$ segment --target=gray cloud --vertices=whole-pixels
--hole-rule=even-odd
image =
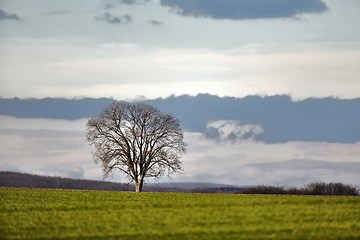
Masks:
[[[288,0],[221,0],[223,1],[216,0],[161,0],[161,5],[172,8],[176,13],[183,16],[200,17],[208,17],[216,19],[248,19],[271,18],[292,18],[299,14],[306,13],[318,13],[326,11],[327,7],[321,0],[302,0],[300,1]]]
[[[218,140],[219,141],[230,141],[235,142],[240,140],[249,139],[255,139],[257,135],[263,134],[264,130],[260,125],[256,124],[244,124],[239,121],[235,120],[218,120],[216,121],[208,122],[205,133],[206,137]]]
[[[196,173],[185,176],[181,176],[177,179],[181,181],[206,182],[244,186],[267,185],[290,186],[300,187],[313,182],[340,182],[347,184],[358,185],[360,178],[358,173],[360,169],[360,163],[356,162],[335,162],[308,160],[290,160],[286,161],[269,163],[248,164],[230,169],[211,173]]]
[[[17,167],[7,163],[0,163],[0,170],[3,171],[8,171],[17,172],[21,172],[21,169]]]
[[[354,143],[360,141],[360,129],[357,125],[360,121],[360,98],[344,100],[334,98],[310,99],[294,102],[289,96],[281,95],[268,97],[252,96],[241,98],[222,98],[206,94],[202,94],[195,97],[185,95],[163,99],[146,100],[146,102],[162,110],[180,118],[183,128],[189,131],[206,132],[207,137],[218,138],[220,126],[209,126],[209,122],[229,120],[221,129],[230,131],[230,127],[238,132],[230,132],[229,137],[242,136],[246,139],[251,139],[255,138],[260,141],[264,141],[268,143],[276,143],[292,141],[302,141],[323,142]],[[71,120],[97,116],[105,106],[110,105],[113,99],[50,99],[29,99],[25,100],[15,99],[0,99],[0,114],[24,118],[36,118],[67,119]],[[7,124],[13,123],[15,119],[6,119]]]
[[[173,181],[208,182],[238,185],[252,185],[263,184],[301,186],[309,182],[320,181],[328,182],[337,181],[349,184],[360,184],[360,164],[358,160],[360,153],[360,142],[349,144],[304,142],[293,142],[274,144],[268,144],[250,139],[242,140],[244,135],[248,134],[257,136],[261,131],[258,124],[241,122],[232,120],[228,121],[221,120],[208,123],[208,126],[212,126],[225,141],[218,141],[207,138],[201,132],[185,132],[185,140],[189,145],[188,152],[182,159],[185,175],[173,175]],[[47,175],[78,178],[97,179],[102,179],[101,168],[93,163],[91,149],[85,139],[86,119],[74,121],[42,119],[21,119],[10,117],[0,116],[0,170],[8,170]],[[115,173],[110,180],[126,182],[125,176]],[[241,141],[227,140],[235,135],[239,136]],[[167,177],[160,181],[170,181]],[[287,161],[294,158],[299,160]]]
[[[117,16],[112,14],[108,12],[106,12],[100,15],[95,17],[95,20],[98,21],[102,22],[101,21],[111,24],[128,24],[132,22],[133,20],[131,16],[127,14],[121,16]]]
[[[57,166],[47,165],[43,167],[42,167],[35,172],[38,174],[48,176],[56,176],[68,178],[80,179],[84,179],[85,170],[81,167],[71,166]]]
[[[148,23],[151,25],[155,26],[159,26],[163,24],[163,22],[155,20],[150,20]]]
[[[106,9],[109,9],[114,8],[118,6],[123,4],[130,5],[136,5],[145,4],[151,1],[152,0],[102,0],[100,4],[100,6]]]
[[[119,0],[117,1],[123,4],[133,5],[136,4],[144,4],[150,2],[150,0]]]
[[[62,15],[75,13],[67,10],[57,10],[55,11],[46,12],[38,15],[41,16],[45,16],[58,15]]]
[[[19,21],[21,20],[19,16],[14,13],[10,13],[5,11],[1,9],[0,10],[0,21],[5,20],[12,20]]]
[[[341,182],[349,184],[359,183],[360,179],[359,174],[360,166],[360,162],[333,162],[309,160],[290,160],[281,162],[267,163],[249,164],[241,167],[237,172],[246,177],[253,180],[257,184],[270,184],[277,185],[300,186],[313,182]]]

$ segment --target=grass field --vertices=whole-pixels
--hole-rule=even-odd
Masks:
[[[198,194],[182,193],[143,193],[92,191],[47,190],[21,189],[10,189],[2,188],[0,192],[0,239],[135,239],[194,239],[198,240],[227,239],[360,239],[360,197],[281,196],[277,195]]]

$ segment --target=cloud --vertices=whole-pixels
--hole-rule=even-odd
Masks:
[[[66,178],[83,179],[84,179],[84,174],[85,172],[83,168],[82,167],[62,166],[58,167],[50,165],[48,165],[38,169],[38,170],[34,172],[36,174],[48,176],[57,176]]]
[[[92,159],[91,150],[86,141],[85,136],[86,123],[85,120],[77,121],[50,120],[42,119],[20,119],[0,116],[0,122],[3,123],[0,128],[0,169],[55,176],[77,178],[98,179],[102,179],[101,169],[94,164]]]
[[[238,185],[275,184],[300,186],[311,181],[339,181],[351,184],[356,184],[360,182],[359,175],[360,165],[359,161],[360,151],[360,142],[352,144],[346,144],[315,142],[293,142],[269,144],[248,139],[237,141],[210,139],[204,134],[197,132],[185,132],[185,140],[189,145],[187,154],[182,157],[183,167],[185,171],[185,175],[172,175],[172,181],[190,181],[209,182]],[[0,169],[47,175],[92,179],[102,179],[101,167],[94,164],[92,159],[91,148],[86,141],[85,135],[86,127],[86,119],[74,121],[39,119],[22,119],[0,116]],[[224,138],[233,132],[259,133],[245,125],[256,126],[256,124],[246,124],[233,121],[216,121],[208,124],[217,129],[222,129]],[[112,181],[126,181],[125,177],[115,172]],[[164,178],[160,181],[168,182],[169,178]]]
[[[21,172],[20,168],[17,167],[7,163],[0,163],[0,167],[1,171],[8,171],[17,172]]]
[[[163,22],[155,20],[150,20],[148,23],[151,25],[155,26],[159,26],[163,24]]]
[[[357,125],[360,120],[360,98],[348,100],[342,100],[334,98],[328,98],[318,99],[312,98],[300,101],[293,101],[290,96],[286,95],[269,96],[265,97],[257,96],[248,96],[244,98],[219,97],[207,94],[202,94],[195,96],[183,95],[177,97],[173,96],[165,99],[143,100],[152,105],[157,107],[162,111],[170,113],[177,117],[181,120],[183,128],[189,131],[206,133],[207,137],[221,141],[237,141],[241,139],[254,139],[271,143],[294,141],[302,141],[352,143],[360,140],[360,130]],[[0,98],[0,114],[27,118],[78,119],[96,116],[108,105],[112,103],[113,99],[61,99],[57,98],[35,99],[8,99]],[[126,49],[130,52],[137,49],[136,45],[108,43],[100,47],[107,48],[111,51],[115,51],[120,48]],[[10,118],[3,118],[2,124],[11,124],[16,121]],[[185,108],[178,106],[187,106]]]
[[[132,22],[133,20],[131,16],[127,14],[121,16],[117,16],[112,14],[108,12],[106,12],[100,15],[95,17],[95,20],[100,22],[102,21],[111,24],[128,24]]]
[[[12,20],[19,21],[21,20],[19,16],[18,15],[14,13],[10,13],[5,11],[1,9],[0,10],[0,21],[5,20]]]
[[[45,12],[41,14],[37,15],[40,16],[45,16],[60,15],[73,14],[74,12],[66,10],[57,10],[55,11]]]
[[[256,136],[261,134],[265,131],[260,125],[256,124],[244,124],[239,121],[235,120],[216,120],[218,121],[213,121],[207,124],[205,134],[209,138],[214,138],[220,141],[231,141],[233,142],[246,139],[255,139]]]
[[[236,142],[224,141],[223,142],[210,139],[203,134],[186,132],[185,139],[189,146],[188,152],[182,159],[185,174],[181,176],[174,178],[174,181],[195,181],[239,185],[252,185],[267,184],[276,185],[299,186],[315,181],[334,182],[343,182],[347,184],[359,184],[360,181],[358,173],[360,166],[359,158],[360,150],[360,142],[352,144],[325,143],[311,142],[293,142],[270,144],[254,141],[250,139]]]
[[[271,18],[291,18],[295,17],[299,14],[306,13],[318,13],[326,11],[327,7],[321,0],[303,0],[301,1],[287,0],[225,0],[221,1],[217,0],[161,0],[161,5],[169,7],[178,14],[183,16],[200,17],[208,17],[216,19],[248,19]]]
[[[151,1],[152,0],[102,0],[100,4],[100,6],[106,9],[109,9],[114,8],[118,6],[123,4],[130,5],[138,5],[145,4]]]
[[[346,184],[358,184],[360,181],[359,173],[360,169],[360,162],[337,162],[319,161],[303,159],[304,160],[289,160],[280,162],[268,163],[261,163],[244,165],[229,175],[241,175],[250,179],[252,178],[256,184],[268,184],[279,185],[298,186],[302,186],[312,182],[342,182]]]
[[[177,28],[173,28],[168,34],[159,34],[158,30],[167,32],[170,22],[157,16],[141,16],[134,12],[125,12],[134,16],[134,21],[148,25],[147,21],[154,19],[164,20],[165,25],[156,28],[152,26],[152,31],[138,31],[137,24],[104,26],[105,22],[94,24],[100,32],[106,31],[110,37],[98,44],[113,42],[117,44],[128,43],[138,45],[136,49],[115,48],[117,49],[92,48],[87,43],[80,49],[76,44],[77,40],[71,43],[66,40],[47,38],[1,38],[0,76],[1,80],[0,95],[4,97],[31,97],[35,98],[52,96],[71,97],[85,96],[98,97],[110,96],[123,99],[144,95],[148,98],[166,97],[172,94],[178,95],[185,94],[196,95],[203,92],[224,96],[271,95],[288,93],[295,99],[302,99],[314,96],[319,97],[336,96],[347,99],[359,97],[359,84],[360,52],[357,42],[351,47],[343,42],[327,44],[323,42],[295,45],[269,44],[270,50],[263,44],[246,45],[236,49],[226,50],[207,49],[206,42],[203,48],[186,48],[187,43],[195,44],[214,40],[212,46],[221,46],[229,40],[242,44],[242,38],[224,37],[224,43],[215,39],[222,34],[220,29],[225,32],[225,36],[232,36],[227,30],[221,27],[211,35],[206,34],[195,41],[191,38],[183,38]],[[262,21],[258,29],[266,29],[270,35],[260,33],[262,37],[256,40],[265,41],[276,36],[274,40],[300,34],[308,24],[302,23],[304,28],[283,28],[290,32],[286,35],[272,33],[271,21]],[[148,40],[149,46],[138,41],[133,41],[133,37],[146,39],[145,32],[153,34]],[[124,28],[134,34],[122,34],[118,31],[113,31],[114,26]],[[167,41],[170,36],[178,41],[176,47],[170,48],[166,44],[173,44],[172,40]],[[287,21],[281,21],[281,26],[295,24]],[[185,28],[192,28],[188,33],[196,31],[195,27],[191,24]],[[252,32],[245,31],[244,38]],[[201,28],[201,21],[195,25]],[[234,119],[226,116],[220,119]],[[219,25],[229,24],[219,21]],[[154,47],[158,43],[165,46]],[[89,13],[90,20],[95,21]],[[254,27],[259,23],[252,23]]]
[[[6,129],[7,131],[10,129],[33,130],[56,130],[60,129],[63,131],[78,131],[79,129],[83,129],[86,124],[87,120],[86,118],[74,120],[70,121],[71,120],[57,120],[53,119],[51,120],[44,118],[19,118],[1,115],[0,116],[1,128],[2,130]],[[0,132],[1,134],[1,129]]]
[[[123,4],[131,5],[140,4],[144,4],[149,2],[152,0],[119,0],[117,1]]]
[[[313,182],[341,182],[345,184],[359,185],[360,177],[358,173],[360,169],[360,162],[339,162],[319,161],[304,159],[302,160],[287,160],[279,162],[270,163],[266,162],[253,164],[238,165],[231,168],[227,162],[223,160],[213,164],[213,168],[206,171],[195,171],[192,169],[181,176],[174,180],[184,181],[201,182],[205,183],[209,182],[213,183],[243,186],[268,185],[291,186],[300,187]]]

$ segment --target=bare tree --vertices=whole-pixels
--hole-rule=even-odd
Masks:
[[[93,118],[88,120],[87,125],[87,139],[90,145],[94,146],[95,150],[93,153],[95,163],[102,165],[104,176],[105,178],[114,170],[118,170],[126,175],[131,181],[135,182],[136,192],[141,192],[145,178],[150,177],[158,178],[166,172],[169,174],[176,172],[182,173],[180,157],[186,150],[186,144],[183,140],[183,134],[179,120],[171,115],[160,112],[157,108],[151,106],[143,103],[131,103],[123,101],[113,101],[115,102],[103,111],[99,118]]]

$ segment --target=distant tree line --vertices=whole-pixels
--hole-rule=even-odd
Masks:
[[[241,194],[275,194],[298,195],[337,195],[358,196],[360,195],[360,191],[354,186],[341,183],[311,183],[301,188],[265,185],[250,187],[233,187],[229,186],[209,187],[182,188],[151,185],[144,185],[144,191],[151,192],[183,192],[206,193],[218,193]],[[0,187],[46,188],[51,189],[70,189],[93,190],[118,191],[133,191],[134,185],[129,184],[101,181],[75,179],[56,177],[45,176],[5,171],[6,172],[0,172]]]
[[[15,187],[38,188],[43,188],[66,189],[73,189],[96,190],[121,191],[129,191],[133,187],[126,184],[111,182],[89,180],[71,179],[69,178],[53,177],[13,172],[0,172],[0,187]]]
[[[88,180],[78,179],[74,179],[58,177],[46,176],[30,174],[14,172],[6,171],[0,173],[0,187],[30,188],[58,189],[68,189],[91,190],[118,191],[133,191],[135,185],[131,184],[127,184],[105,181]],[[145,186],[143,191],[152,192],[179,192],[185,190],[169,187]]]
[[[288,187],[279,186],[261,185],[259,186],[246,188],[241,191],[241,193],[246,194],[278,194],[301,195],[339,195],[356,196],[360,196],[360,191],[354,186],[341,183],[329,183],[317,182],[315,183],[311,183],[307,185],[302,188]]]

